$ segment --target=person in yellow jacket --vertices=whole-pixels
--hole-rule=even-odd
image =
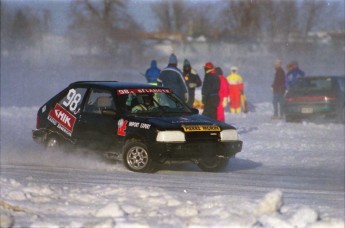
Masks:
[[[232,67],[231,68],[231,74],[227,76],[227,80],[229,85],[230,108],[230,112],[233,113],[240,113],[242,112],[241,105],[241,96],[243,93],[243,80],[241,75],[239,74],[238,73],[238,68],[234,66]]]

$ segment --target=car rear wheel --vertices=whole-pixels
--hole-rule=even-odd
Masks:
[[[143,172],[150,173],[155,171],[155,164],[152,155],[151,151],[148,149],[147,145],[140,141],[131,140],[126,143],[126,144],[124,148],[123,159],[125,166],[130,170],[136,172]]]
[[[337,117],[337,121],[340,123],[345,123],[345,106],[341,108],[338,113]]]
[[[225,158],[214,157],[210,158],[204,158],[199,161],[198,166],[201,170],[208,172],[219,172],[224,171],[228,164],[229,160],[229,158]]]
[[[294,115],[287,115],[286,113],[285,118],[285,122],[300,122],[301,120],[302,119],[298,116]]]

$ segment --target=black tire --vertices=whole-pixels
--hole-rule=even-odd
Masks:
[[[336,117],[337,122],[345,124],[345,106],[341,108],[340,108]]]
[[[292,122],[293,118],[289,115],[285,115],[285,122]]]
[[[200,169],[206,172],[219,172],[224,171],[227,166],[229,162],[229,158],[224,158],[214,157],[212,158],[205,158],[200,160],[198,164],[197,164]]]
[[[155,171],[156,167],[155,163],[153,159],[152,153],[149,149],[146,144],[140,141],[132,140],[130,140],[126,142],[123,153],[123,160],[126,167],[128,169],[135,172],[140,172],[151,173]]]
[[[294,115],[285,115],[285,122],[300,122],[301,120],[302,119],[298,116]]]

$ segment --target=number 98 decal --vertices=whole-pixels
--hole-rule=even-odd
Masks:
[[[80,93],[76,93],[78,92],[74,89],[70,89],[66,97],[66,99],[67,100],[63,101],[63,105],[68,108],[69,108],[70,111],[75,112],[77,108],[80,101],[81,101],[81,97],[82,97]]]

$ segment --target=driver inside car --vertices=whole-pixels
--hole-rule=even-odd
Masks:
[[[155,108],[153,97],[153,96],[149,94],[145,94],[143,95],[139,95],[137,96],[138,104],[133,107],[131,111],[133,113],[135,113],[149,111]]]

